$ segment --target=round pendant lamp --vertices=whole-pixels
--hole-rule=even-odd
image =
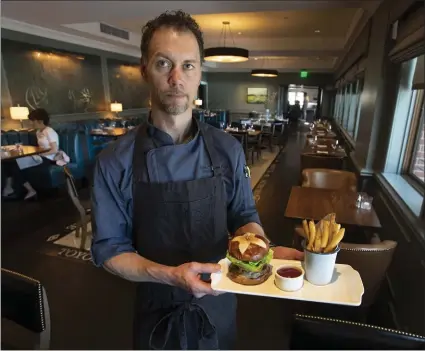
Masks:
[[[248,50],[242,48],[232,47],[215,47],[211,48],[205,49],[205,61],[216,62],[226,63],[230,63],[243,62],[249,60],[249,54]]]
[[[221,36],[223,36],[223,46],[214,47],[208,48],[204,50],[204,57],[205,61],[213,62],[226,63],[234,63],[247,61],[249,58],[249,51],[245,49],[236,47],[230,27],[230,22],[224,21]],[[233,42],[233,47],[226,46],[227,31],[229,32],[232,38]]]
[[[251,75],[253,76],[260,77],[276,77],[278,76],[278,72],[277,70],[265,69],[255,69],[251,71]]]

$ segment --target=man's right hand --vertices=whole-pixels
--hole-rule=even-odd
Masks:
[[[212,289],[210,283],[205,282],[201,280],[201,274],[206,273],[215,273],[221,271],[221,267],[219,264],[205,263],[192,262],[181,265],[174,268],[173,275],[172,284],[188,291],[192,294],[197,298],[200,298],[206,295],[219,295],[220,293]]]

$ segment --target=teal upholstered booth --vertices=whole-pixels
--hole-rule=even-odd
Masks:
[[[84,156],[82,144],[82,138],[84,137],[84,133],[72,131],[70,132],[59,131],[59,148],[65,152],[70,158],[70,162],[67,166],[71,172],[75,179],[82,179],[85,174],[85,169]],[[48,169],[36,167],[27,169],[26,171],[31,184],[37,189],[42,189],[61,188],[65,183],[65,178],[62,166],[52,165]]]

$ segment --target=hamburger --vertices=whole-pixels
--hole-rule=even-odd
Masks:
[[[229,241],[227,254],[226,256],[231,263],[228,272],[228,278],[239,284],[246,285],[258,285],[266,281],[272,273],[272,268],[269,263],[273,257],[273,251],[270,249],[268,240],[264,237],[253,233],[247,233],[243,235],[235,237]]]

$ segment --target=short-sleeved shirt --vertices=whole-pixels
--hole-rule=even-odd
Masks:
[[[45,148],[49,148],[50,147],[50,143],[56,142],[59,149],[59,137],[57,133],[53,128],[49,127],[46,127],[42,130],[40,130],[36,132],[38,144],[41,147]],[[52,153],[51,155],[43,156],[51,160],[56,156]]]
[[[99,266],[112,257],[125,252],[135,252],[132,237],[133,199],[132,188],[132,168],[133,152],[137,131],[137,127],[102,151],[98,157],[95,167],[92,194],[92,213],[93,223],[92,228],[93,234],[91,251],[94,263]],[[170,135],[148,123],[147,134],[153,139],[157,147],[147,153],[146,157],[147,171],[149,178],[143,181],[164,183],[169,182],[188,181],[213,176],[210,159],[206,150],[203,137],[198,131],[191,141],[184,144],[175,144]],[[215,151],[220,155],[227,198],[227,213],[228,229],[231,234],[246,223],[255,222],[261,225],[254,201],[250,178],[246,166],[245,154],[239,141],[232,136],[212,126],[206,125],[205,133],[210,133]]]

